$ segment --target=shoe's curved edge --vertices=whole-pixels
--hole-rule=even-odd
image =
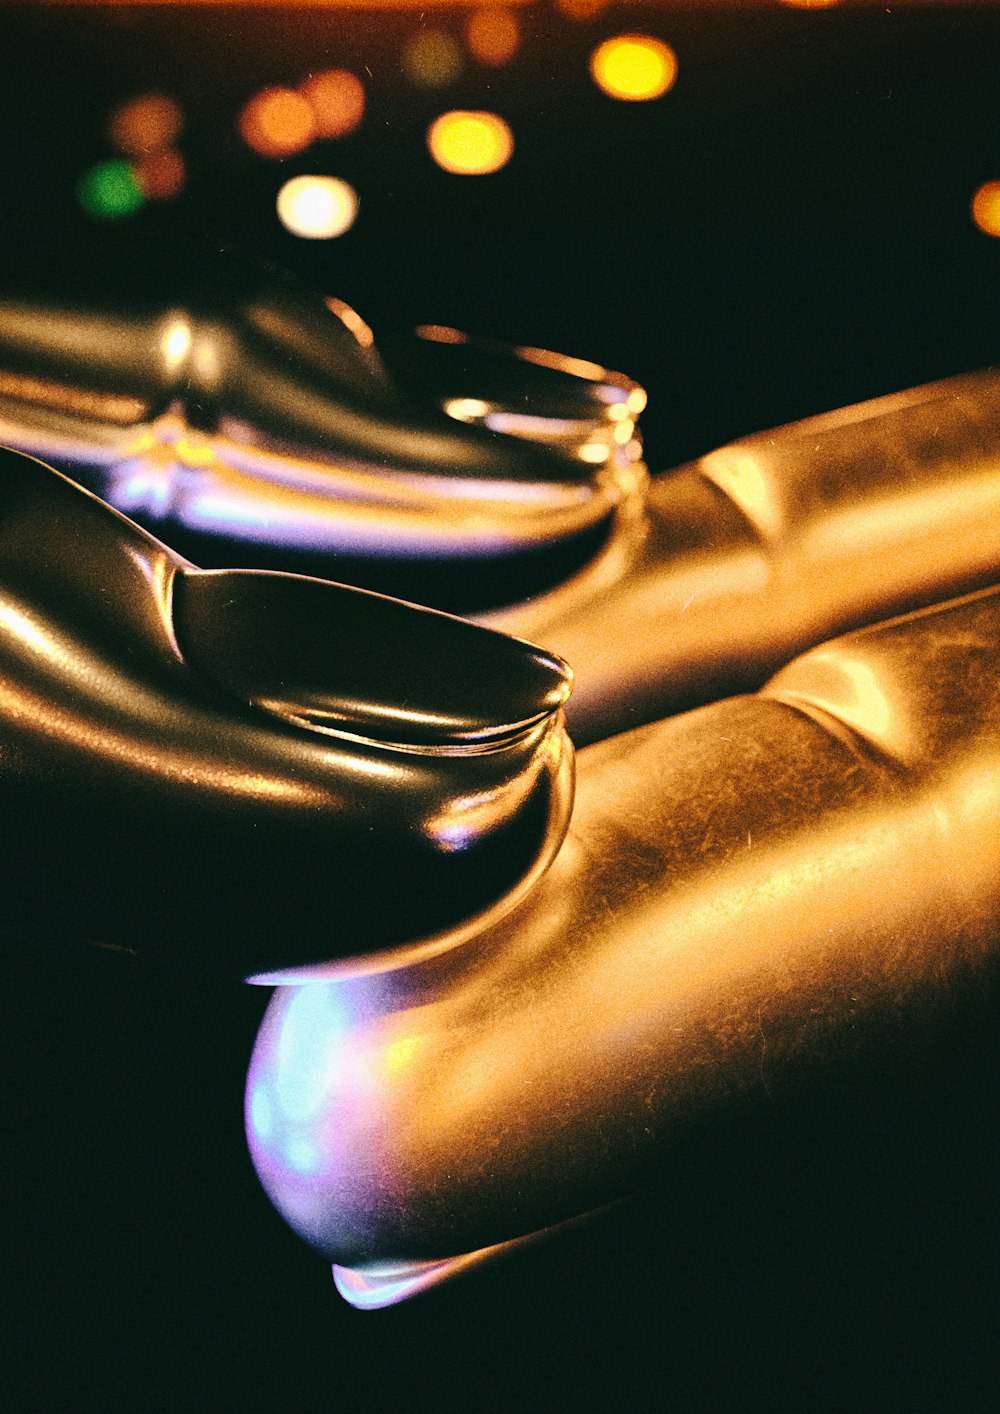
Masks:
[[[775,1110],[792,1120],[801,1102],[917,1091],[958,1028],[993,1025],[1000,986],[1000,690],[993,667],[1000,648],[1000,588],[952,604],[861,631],[803,657],[760,695],[731,699],[608,740],[580,752],[576,806],[563,848],[520,908],[486,929],[459,954],[376,977],[276,990],[260,1029],[247,1080],[247,1129],[253,1163],[271,1200],[296,1231],[342,1268],[492,1246],[637,1191],[689,1152],[692,1138]]]
[[[56,464],[185,552],[215,543],[224,563],[235,563],[230,546],[242,542],[279,556],[292,551],[315,556],[363,555],[375,560],[509,558],[566,545],[606,522],[633,483],[627,474],[639,442],[605,414],[568,436],[541,421],[525,437],[476,417],[452,417],[399,391],[339,301],[323,300],[292,280],[225,252],[212,255],[177,288],[133,275],[116,295],[87,284],[76,294],[46,292],[46,280],[14,283],[0,297],[0,440]],[[517,410],[496,406],[498,418]]]
[[[364,1311],[383,1309],[403,1302],[472,1271],[485,1263],[494,1264],[540,1243],[551,1241],[599,1218],[622,1206],[619,1202],[512,1239],[445,1259],[418,1261],[384,1261],[353,1267],[332,1264],[334,1285],[339,1293],[353,1308]]]
[[[529,730],[564,706],[573,682],[567,666],[532,646],[482,630],[463,620],[361,590],[333,592],[327,582],[265,571],[191,570],[181,576],[174,591],[174,628],[186,658],[239,699],[296,722],[395,746],[458,752],[491,749]]]
[[[470,918],[512,905],[551,857],[564,831],[572,792],[572,751],[561,710],[571,679],[565,667],[538,650],[443,615],[341,586],[274,575],[204,575],[114,510],[45,464],[0,450],[0,783],[11,832],[0,871],[5,900],[5,936],[16,943],[87,943],[242,975],[335,960],[348,970],[365,971],[365,956],[432,939],[438,951],[453,944]],[[321,621],[335,642],[316,636]]]
[[[476,615],[481,623],[543,643],[575,666],[576,686],[567,716],[578,746],[720,696],[758,688],[783,662],[839,633],[985,586],[995,581],[1000,560],[1000,438],[1000,370],[988,367],[741,439],[677,470],[655,476],[636,516],[620,515],[602,552],[563,583],[507,608]]]

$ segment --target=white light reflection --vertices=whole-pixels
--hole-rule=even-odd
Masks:
[[[293,1148],[301,1161],[301,1144],[312,1142],[308,1135],[296,1130],[289,1133],[287,1127],[305,1125],[320,1113],[327,1097],[338,1085],[343,1039],[350,1025],[341,990],[333,984],[300,987],[293,996],[283,1017],[274,1056],[271,1085],[283,1133],[283,1150],[288,1157]],[[291,1165],[301,1172],[301,1164],[297,1161]]]
[[[192,332],[189,322],[182,316],[171,321],[164,332],[161,342],[161,346],[165,362],[169,371],[173,372],[177,370],[189,353],[192,345]]]
[[[444,411],[453,419],[465,422],[470,422],[484,417],[490,412],[490,405],[480,399],[468,397],[451,398],[444,406]]]
[[[358,213],[359,205],[357,193],[349,183],[340,179],[326,176],[304,175],[288,180],[279,191],[276,205],[279,218],[284,226],[293,234],[306,239],[329,239],[342,235],[353,225]]]

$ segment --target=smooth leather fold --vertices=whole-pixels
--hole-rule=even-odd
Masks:
[[[613,738],[579,752],[577,797],[569,833],[553,865],[516,910],[468,940],[463,951],[372,979],[282,988],[275,993],[259,1033],[247,1083],[247,1130],[258,1177],[291,1227],[340,1265],[340,1289],[377,1305],[389,1270],[396,1299],[434,1274],[469,1265],[470,1255],[627,1197],[684,1162],[700,1136],[808,1107],[824,1094],[843,1097],[920,1084],[942,1035],[992,1023],[1000,978],[1000,590],[994,589],[834,640],[791,663],[757,695],[733,698]]]
[[[347,970],[383,966],[380,955],[417,956],[451,945],[472,916],[507,907],[543,870],[563,835],[572,793],[572,754],[561,714],[571,676],[552,656],[442,614],[329,583],[272,573],[202,572],[62,475],[23,455],[0,451],[0,810],[7,825],[0,867],[7,946],[46,947],[88,944],[239,977],[313,959]],[[491,701],[486,686],[502,679]]]
[[[447,608],[503,602],[529,586],[554,583],[589,554],[609,526],[615,507],[643,480],[633,419],[626,402],[645,399],[632,381],[539,351],[483,347],[452,330],[437,332],[469,344],[440,363],[434,337],[409,336],[402,361],[418,370],[409,390],[387,368],[365,323],[344,302],[309,291],[288,275],[230,251],[166,251],[72,272],[40,261],[8,265],[0,293],[0,440],[60,467],[189,557],[212,567],[255,567],[307,572],[413,597]]]
[[[567,713],[578,745],[726,695],[754,689],[797,653],[837,633],[986,585],[1000,568],[1000,374],[989,368],[749,436],[647,482],[636,425],[646,396],[632,381],[590,363],[435,326],[378,341],[353,309],[230,252],[125,262],[123,272],[93,267],[69,277],[48,261],[31,275],[8,269],[0,297],[0,439],[51,459],[200,564],[293,569],[471,613],[483,624],[542,644],[573,664],[577,685]]]
[[[578,746],[719,697],[756,688],[796,654],[839,633],[993,583],[1000,574],[1000,371],[987,368],[749,436],[651,481],[647,498],[623,506],[612,535],[594,559],[561,586],[504,609],[479,615],[480,622],[544,644],[572,664],[577,680],[568,720]]]

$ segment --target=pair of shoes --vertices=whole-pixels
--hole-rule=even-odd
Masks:
[[[571,677],[552,656],[452,617],[326,582],[262,571],[200,571],[62,475],[21,454],[0,450],[0,784],[8,824],[2,868],[6,937],[16,945],[89,944],[242,977],[282,966],[363,955],[368,969],[390,950],[391,964],[450,945],[477,914],[511,906],[545,868],[564,832],[572,794],[572,754],[561,712]]]
[[[248,1075],[245,1122],[253,1161],[266,1192],[290,1225],[331,1260],[341,1294],[360,1308],[391,1304],[573,1219],[605,1208],[697,1163],[706,1135],[750,1132],[769,1113],[791,1126],[821,1104],[921,1093],[955,1035],[993,1034],[1000,986],[1000,588],[832,640],[789,664],[757,695],[737,697],[588,746],[579,753],[577,794],[570,832],[553,865],[517,908],[451,953],[388,974],[277,988],[261,1026]]]
[[[54,462],[199,564],[298,570],[469,613],[484,624],[549,647],[573,666],[577,686],[566,710],[578,746],[727,694],[757,688],[788,659],[832,635],[992,583],[1000,563],[1000,373],[988,369],[749,437],[648,482],[634,425],[646,396],[632,381],[588,363],[432,328],[384,343],[385,358],[354,311],[228,252],[191,262],[143,252],[139,265],[104,271],[90,263],[59,289],[49,262],[37,275],[6,276],[8,293],[0,302],[0,439]]]
[[[4,452],[0,617],[5,802],[16,827],[4,860],[8,937],[29,945],[57,937],[291,982],[312,962],[336,978],[278,990],[262,1028],[247,1083],[248,1134],[262,1183],[291,1224],[337,1261],[339,1288],[360,1306],[396,1300],[538,1231],[614,1201],[652,1179],[689,1134],[831,1075],[879,1074],[891,1032],[897,1069],[941,1025],[965,1019],[994,991],[1000,924],[995,827],[1000,590],[902,619],[818,649],[784,670],[759,697],[731,700],[588,747],[581,753],[578,800],[567,835],[572,755],[560,717],[569,675],[553,657],[443,616],[337,586],[265,572],[200,572],[70,482],[24,457]],[[928,500],[914,477],[912,518],[928,517]]]
[[[646,396],[630,379],[537,349],[511,348],[445,328],[426,328],[388,342],[392,373],[364,322],[344,302],[313,293],[288,275],[229,252],[114,248],[107,264],[37,261],[6,269],[0,299],[0,441],[55,464],[198,564],[214,567],[256,567],[314,574],[452,609],[494,606],[560,580],[596,549],[621,501],[635,494],[645,477],[633,421]]]

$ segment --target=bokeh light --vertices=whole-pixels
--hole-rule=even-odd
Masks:
[[[444,31],[432,29],[422,31],[407,42],[402,52],[402,65],[410,80],[423,87],[440,87],[454,80],[461,72],[462,60],[459,48],[454,39]]]
[[[353,225],[358,212],[358,197],[353,187],[342,179],[326,176],[303,175],[291,179],[282,186],[277,197],[277,213],[282,223],[292,234],[308,239],[328,239],[341,235]]]
[[[480,175],[497,171],[509,161],[514,149],[513,133],[505,120],[495,113],[455,110],[441,115],[430,126],[427,141],[432,157],[445,171],[465,175]]]
[[[82,207],[88,214],[98,219],[113,220],[132,214],[142,206],[144,198],[131,165],[123,159],[112,159],[94,165],[85,172],[77,184],[77,197]]]
[[[137,96],[123,103],[113,110],[108,122],[108,136],[112,145],[127,156],[137,157],[164,151],[174,145],[183,125],[183,113],[178,104],[166,94],[149,93]]]
[[[520,38],[519,24],[514,14],[508,9],[481,8],[473,11],[467,24],[466,37],[470,52],[483,65],[494,67],[508,63],[516,54]]]
[[[151,200],[172,200],[182,191],[186,177],[186,172],[183,159],[179,153],[171,149],[165,151],[151,153],[141,158],[133,164],[133,173],[143,196]]]
[[[245,106],[240,117],[240,132],[248,146],[261,155],[273,158],[285,157],[301,151],[309,145],[315,135],[316,125],[312,107],[303,95],[288,88],[272,87],[257,93]]]
[[[311,75],[300,85],[300,92],[312,110],[316,137],[334,139],[347,135],[359,126],[365,111],[365,90],[357,76],[348,70],[334,69]]]
[[[626,34],[607,39],[593,51],[590,61],[591,74],[598,86],[612,98],[629,101],[644,101],[657,98],[670,89],[676,79],[677,59],[672,49],[660,40],[648,35]]]
[[[995,237],[1000,237],[1000,180],[990,180],[979,187],[972,200],[972,214],[974,222],[983,233]]]
[[[778,1],[788,7],[806,9],[821,9],[828,8],[838,3],[838,0],[780,0]]]
[[[581,22],[585,22],[595,18],[607,8],[610,0],[556,0],[557,8],[570,19]]]

